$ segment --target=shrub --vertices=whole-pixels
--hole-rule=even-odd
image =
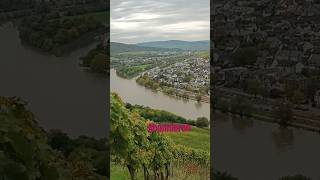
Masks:
[[[207,118],[205,117],[199,117],[201,118],[197,118],[196,122],[196,126],[201,128],[206,127],[210,126],[209,125],[209,122]]]

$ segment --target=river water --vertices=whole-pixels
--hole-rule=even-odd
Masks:
[[[79,67],[79,57],[84,55],[95,46],[95,43],[72,52],[68,55],[58,58],[32,49],[21,44],[17,29],[11,24],[5,24],[0,27],[0,96],[17,96],[21,97],[29,103],[28,108],[35,114],[40,125],[46,129],[60,129],[73,136],[84,135],[99,137],[105,137],[107,130],[107,123],[106,119],[107,110],[106,106],[107,90],[106,78],[89,73]]]
[[[168,111],[186,118],[194,120],[199,117],[205,117],[210,118],[210,105],[207,103],[199,103],[195,101],[191,100],[184,100],[173,97],[166,95],[161,92],[156,92],[150,89],[148,89],[136,83],[135,78],[129,80],[119,77],[114,69],[110,69],[110,91],[118,93],[124,102],[129,102],[127,103],[142,105],[157,109],[164,110]]]
[[[215,121],[215,126],[213,129],[213,142],[214,162],[214,168],[218,169],[222,171],[226,171],[242,180],[277,180],[280,176],[289,175],[294,175],[300,173],[310,177],[314,180],[320,180],[320,174],[319,167],[320,163],[320,137],[319,133],[312,132],[294,128],[282,129],[276,124],[274,124],[252,119],[242,119],[229,115],[218,113],[213,113],[212,116]]]

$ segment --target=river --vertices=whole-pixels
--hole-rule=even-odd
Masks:
[[[210,104],[206,103],[199,103],[195,101],[191,100],[184,100],[173,97],[168,96],[161,92],[155,92],[154,90],[148,89],[136,83],[135,78],[131,79],[126,79],[119,77],[114,69],[110,69],[110,91],[118,93],[124,102],[129,102],[127,103],[142,105],[150,107],[156,109],[165,110],[181,116],[185,118],[194,120],[200,117],[206,117],[210,120]]]
[[[282,129],[278,125],[253,119],[242,119],[229,115],[218,113],[213,113],[212,117],[215,121],[215,126],[213,129],[213,138],[214,168],[218,169],[222,171],[226,171],[242,180],[276,180],[280,177],[286,175],[294,175],[300,173],[310,177],[314,180],[320,180],[320,174],[319,168],[320,160],[320,137],[319,133],[294,128]]]
[[[74,51],[63,57],[57,57],[34,50],[21,44],[17,29],[10,23],[0,26],[0,95],[3,96],[17,96],[21,97],[29,103],[28,108],[35,113],[37,120],[41,126],[47,129],[60,129],[72,136],[85,135],[97,137],[105,137],[107,130],[107,120],[106,115],[108,111],[106,107],[107,92],[107,87],[106,78],[89,73],[79,67],[79,57],[84,55],[96,45],[92,44]]]

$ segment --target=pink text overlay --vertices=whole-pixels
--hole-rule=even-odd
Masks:
[[[168,123],[154,124],[156,123],[150,123],[147,127],[147,129],[149,133],[156,132],[186,132],[191,130],[191,126],[187,124]]]

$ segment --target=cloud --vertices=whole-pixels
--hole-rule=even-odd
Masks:
[[[111,41],[127,43],[132,43],[161,40],[209,40],[210,22],[210,1],[208,0],[144,0],[111,0]]]

